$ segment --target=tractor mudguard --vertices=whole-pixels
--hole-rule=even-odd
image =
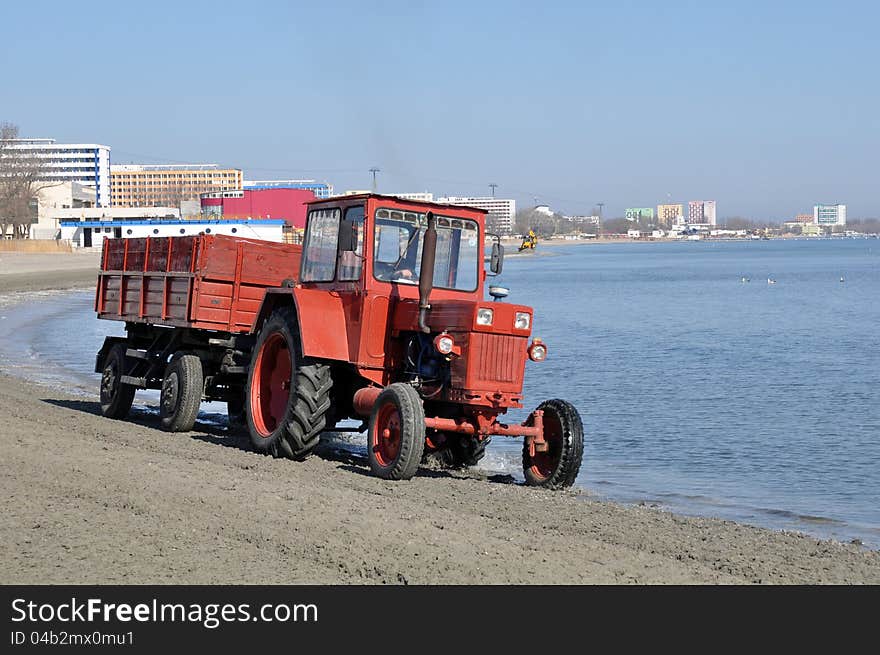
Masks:
[[[347,332],[347,322],[342,297],[338,294],[319,289],[312,289],[299,287],[294,289],[303,354],[308,357],[344,361],[350,361],[349,346]]]
[[[268,290],[255,322],[254,332],[257,332],[275,309],[285,305],[294,304],[296,308],[300,341],[304,356],[327,360],[349,361],[349,349],[343,300],[340,295],[324,289],[315,289],[296,287]]]

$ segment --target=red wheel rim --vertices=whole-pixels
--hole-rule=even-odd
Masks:
[[[391,466],[396,460],[400,452],[401,430],[401,424],[400,415],[394,403],[386,403],[379,409],[372,437],[372,451],[378,463],[384,467]]]
[[[286,340],[282,334],[276,332],[264,341],[258,353],[251,388],[251,412],[255,429],[261,437],[268,439],[285,417],[290,398],[292,365],[290,351]]]
[[[543,418],[544,438],[548,445],[548,450],[542,452],[536,451],[531,458],[531,471],[539,479],[549,479],[555,473],[561,460],[563,435],[561,423],[555,413],[544,410]]]

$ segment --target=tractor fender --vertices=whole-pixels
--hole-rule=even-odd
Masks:
[[[342,300],[338,294],[322,289],[312,289],[300,287],[267,290],[253,328],[253,333],[258,333],[262,325],[275,310],[283,306],[295,305],[301,346],[303,356],[328,360],[349,361],[349,353],[345,314]]]

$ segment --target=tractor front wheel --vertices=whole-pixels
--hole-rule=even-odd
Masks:
[[[546,451],[537,451],[533,453],[528,440],[523,446],[523,468],[526,484],[532,486],[539,486],[551,489],[562,489],[572,486],[580,469],[583,456],[584,435],[582,421],[576,408],[569,402],[558,399],[544,401],[537,409],[543,411],[544,438],[548,446]]]
[[[369,423],[368,442],[368,455],[371,471],[379,477],[392,480],[404,480],[412,478],[418,469],[425,446],[425,413],[419,393],[412,386],[402,383],[395,383],[385,388],[379,395],[375,403]]]

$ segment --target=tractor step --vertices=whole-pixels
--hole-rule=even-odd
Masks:
[[[229,374],[246,374],[249,368],[245,366],[232,366],[224,365],[222,368],[222,372]]]
[[[126,357],[136,358],[139,359],[146,360],[150,357],[148,351],[144,351],[130,348],[126,350]]]
[[[126,375],[122,375],[120,378],[120,382],[124,384],[135,386],[141,388],[146,388],[146,377],[138,377]]]

